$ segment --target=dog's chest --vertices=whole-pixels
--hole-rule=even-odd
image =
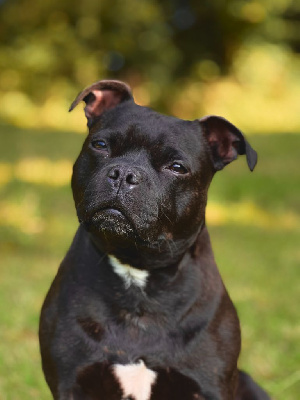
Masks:
[[[86,362],[87,367],[78,373],[77,381],[83,389],[98,399],[100,393],[105,394],[103,398],[142,400],[162,400],[166,398],[191,400],[202,399],[198,385],[191,379],[181,374],[177,369],[172,368],[176,359],[178,350],[178,343],[174,346],[174,338],[166,329],[155,322],[146,314],[142,316],[122,310],[122,322],[117,324],[112,321],[103,325],[94,321],[81,321],[81,327],[89,338],[96,346]]]
[[[96,350],[99,358],[112,362],[119,362],[126,363],[135,362],[141,358],[155,358],[155,362],[166,362],[172,347],[172,342],[168,330],[166,330],[164,324],[156,320],[150,315],[142,310],[134,311],[130,311],[125,309],[119,309],[114,319],[104,320],[97,320],[90,317],[82,319],[78,319],[79,329],[84,333],[85,341],[91,343],[92,348]]]
[[[194,380],[182,374],[175,369],[167,368],[161,368],[151,369],[146,366],[142,359],[137,362],[128,364],[116,364],[110,365],[103,363],[95,363],[80,371],[77,376],[77,382],[84,394],[88,394],[90,399],[105,400],[109,399],[114,400],[164,400],[168,399],[177,400],[204,400],[201,394],[201,389]]]

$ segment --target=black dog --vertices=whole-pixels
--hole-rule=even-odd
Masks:
[[[237,314],[224,286],[215,263],[205,222],[205,211],[208,188],[215,172],[237,158],[238,154],[246,154],[248,166],[252,171],[257,161],[256,153],[236,127],[222,117],[210,116],[194,121],[186,121],[163,115],[135,104],[128,86],[120,81],[99,81],[83,91],[72,104],[70,111],[82,100],[86,102],[85,113],[88,121],[89,133],[74,167],[72,182],[73,193],[80,225],[70,249],[62,263],[47,296],[41,313],[40,340],[43,367],[47,382],[55,399],[64,400],[238,400],[265,400],[270,398],[247,375],[237,370],[237,362],[240,350],[240,329]]]

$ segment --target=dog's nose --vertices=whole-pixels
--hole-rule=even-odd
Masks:
[[[124,168],[122,167],[116,166],[112,168],[111,168],[108,173],[108,178],[109,178],[113,181],[117,182],[118,180],[121,184],[121,182],[125,182],[128,185],[132,186],[137,185],[141,182],[142,178],[141,174],[137,169],[129,167]]]
[[[126,182],[131,185],[138,185],[140,183],[141,179],[141,174],[137,171],[128,172],[125,178]]]
[[[118,180],[120,176],[120,172],[119,168],[115,167],[110,170],[109,171],[107,175],[109,175],[107,176],[113,180]]]

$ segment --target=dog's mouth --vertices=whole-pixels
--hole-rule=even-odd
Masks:
[[[104,242],[108,242],[123,245],[133,243],[136,245],[148,246],[153,247],[158,239],[157,220],[157,215],[147,213],[144,208],[137,209],[137,207],[122,206],[122,204],[116,204],[116,202],[104,202],[96,207],[91,207],[90,210],[86,210],[86,213],[79,215],[79,219],[83,222],[87,230]]]
[[[122,210],[119,209],[114,207],[105,207],[98,210],[93,214],[92,219],[95,223],[96,222],[100,219],[106,216],[106,217],[113,216],[111,217],[123,218],[128,219]]]
[[[105,206],[100,208],[98,208],[95,212],[94,211],[86,221],[86,224],[89,230],[90,230],[97,234],[111,235],[121,237],[129,237],[133,235],[136,236],[136,228],[132,219],[128,217],[126,212],[122,209],[118,207],[112,206]]]
[[[167,254],[169,258],[170,253],[172,258],[177,257],[179,253],[182,253],[182,247],[175,245],[173,236],[164,230],[161,221],[156,214],[148,214],[141,207],[139,210],[126,207],[119,204],[102,204],[92,210],[82,221],[87,231],[91,233],[94,241],[101,250],[109,254],[115,254],[124,259],[133,261],[130,257],[140,261],[141,252],[146,251],[146,254],[151,254],[156,257],[161,254],[162,259]]]
[[[91,223],[99,224],[100,229],[101,228],[105,228],[105,223],[110,222],[112,222],[113,226],[117,227],[116,226],[121,223],[125,225],[127,225],[133,228],[133,223],[132,221],[122,209],[117,207],[111,206],[106,206],[101,208],[94,212],[91,218]]]

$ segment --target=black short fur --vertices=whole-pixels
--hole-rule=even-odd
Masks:
[[[269,398],[249,377],[237,371],[237,362],[240,350],[240,328],[237,314],[222,281],[215,262],[205,221],[205,211],[208,188],[215,172],[236,158],[238,154],[246,154],[250,170],[255,167],[256,154],[239,130],[223,118],[212,116],[193,121],[186,121],[166,116],[135,104],[128,87],[121,82],[101,81],[86,89],[73,103],[73,109],[81,99],[85,101],[89,132],[74,168],[72,180],[73,195],[80,225],[70,248],[61,265],[44,303],[41,315],[40,340],[43,368],[47,382],[55,399],[64,400],[123,400],[123,391],[112,369],[115,364],[133,364],[143,360],[147,368],[156,372],[157,378],[152,387],[151,400],[264,400]],[[112,268],[111,256],[136,269],[148,272],[145,287],[132,283],[127,284]]]

